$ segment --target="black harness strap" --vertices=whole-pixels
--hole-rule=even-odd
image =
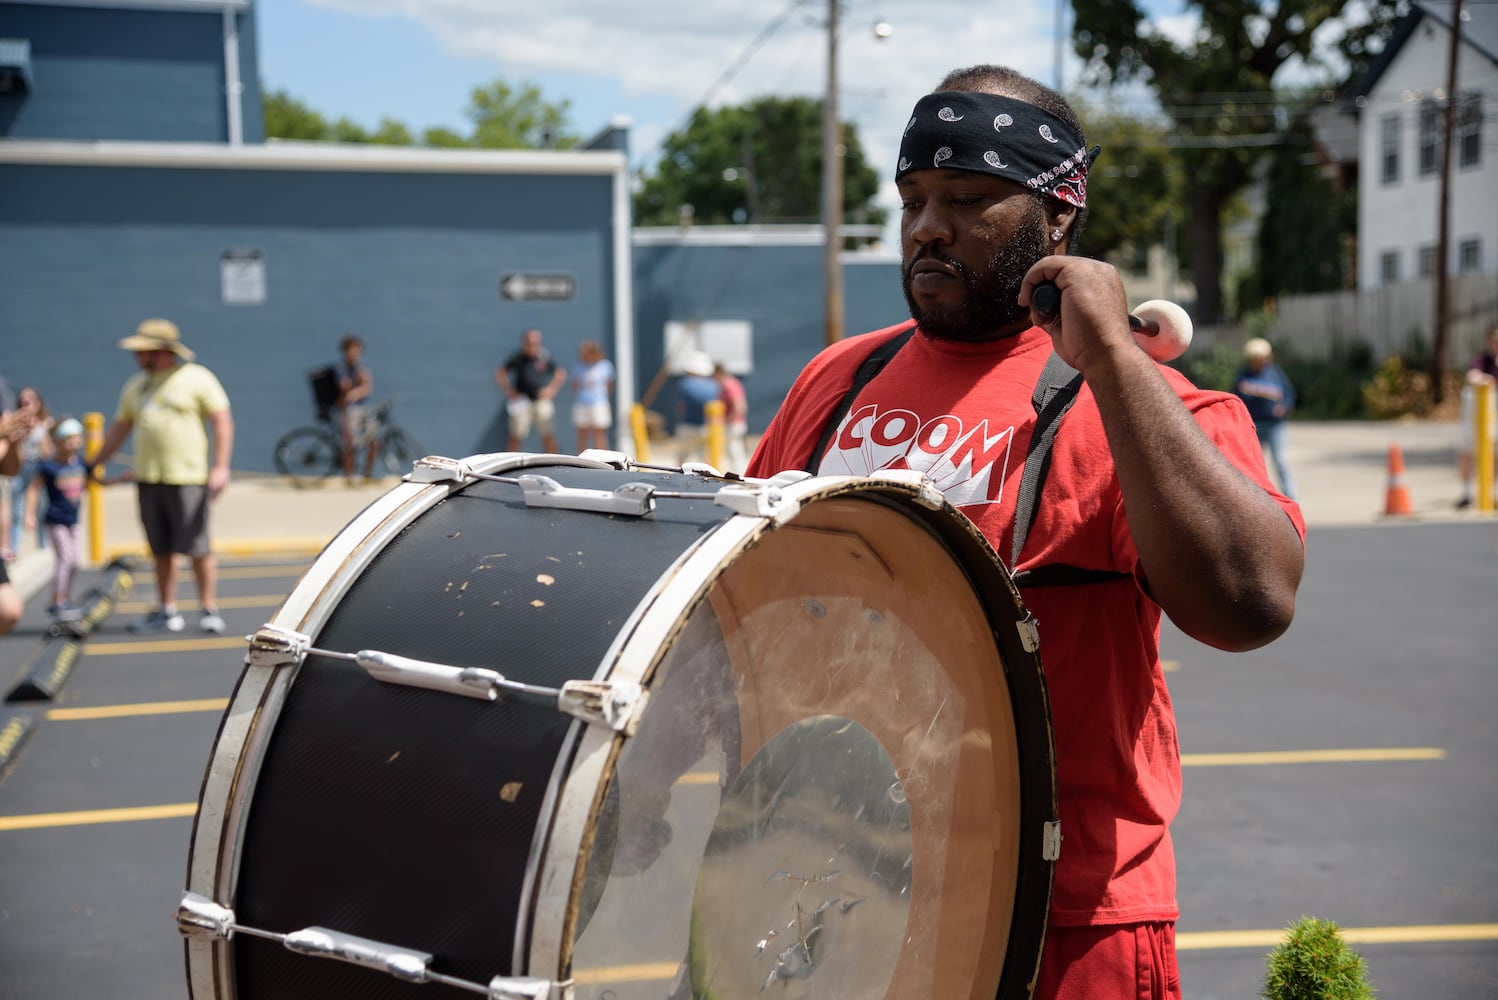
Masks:
[[[856,371],[850,387],[829,419],[817,444],[810,455],[805,471],[815,475],[836,431],[857,397],[863,389],[886,365],[912,337],[917,326],[913,321],[910,326],[874,349],[864,360]]]
[[[1048,474],[1052,449],[1061,419],[1076,401],[1083,380],[1081,374],[1053,352],[1047,360],[1032,395],[1032,404],[1037,414],[1036,424],[1030,440],[1016,503],[1016,514],[1010,566],[1018,566],[1024,543],[1036,516],[1041,489]],[[1057,563],[1038,566],[1013,574],[1013,582],[1020,587],[1062,586],[1105,582],[1130,576],[1119,571],[1093,570]]]

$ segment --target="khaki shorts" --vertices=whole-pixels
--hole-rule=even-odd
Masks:
[[[208,497],[206,485],[141,484],[137,485],[140,519],[152,555],[181,554],[196,558],[207,556],[211,551],[207,525]]]
[[[552,399],[539,399],[533,400],[522,396],[507,403],[511,436],[520,439],[527,437],[533,426],[545,437],[554,433],[554,405]]]

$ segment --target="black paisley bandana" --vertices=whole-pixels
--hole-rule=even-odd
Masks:
[[[938,92],[923,97],[917,104],[903,136],[895,180],[913,171],[937,168],[954,168],[997,175],[1043,192],[1079,208],[1085,206],[1087,170],[1101,149],[1095,146],[1090,152],[1085,148],[1082,137],[1060,119],[1034,105],[1008,97],[972,92]]]

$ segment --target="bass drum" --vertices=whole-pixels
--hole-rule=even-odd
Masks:
[[[427,460],[338,534],[255,637],[207,768],[191,845],[187,890],[178,911],[193,998],[576,998],[590,1000],[804,998],[1029,997],[1039,963],[1059,834],[1050,721],[1034,626],[1003,566],[977,531],[918,473],[745,481],[634,465],[620,453],[590,452],[580,457],[514,454]]]

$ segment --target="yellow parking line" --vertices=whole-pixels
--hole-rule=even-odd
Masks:
[[[1180,664],[1179,661],[1171,660],[1161,660],[1162,672],[1178,672],[1180,668]]]
[[[587,969],[573,968],[573,979],[579,983],[606,983],[615,984],[670,980],[676,976],[680,966],[680,962],[659,962],[655,963],[644,963]]]
[[[1498,939],[1498,924],[1452,924],[1353,928],[1341,927],[1339,933],[1343,939],[1350,944],[1425,943],[1493,940]],[[1176,935],[1176,950],[1199,950],[1245,948],[1264,949],[1273,947],[1285,941],[1286,931],[1282,929],[1183,933]]]
[[[124,655],[129,654],[221,650],[247,647],[247,639],[243,636],[223,636],[211,638],[102,643],[88,642],[83,647],[88,656],[105,655]]]
[[[69,708],[55,708],[47,711],[45,718],[54,721],[70,721],[200,712],[222,712],[229,705],[229,698],[161,702],[154,702]]]
[[[10,816],[0,816],[0,832],[29,829],[36,829],[190,817],[196,813],[197,803],[180,803],[167,805]]]
[[[220,609],[264,607],[277,607],[286,599],[286,593],[281,594],[229,597],[218,597],[217,604]],[[115,612],[121,614],[133,614],[149,612],[157,606],[156,600],[123,602],[116,606]],[[199,611],[202,604],[196,599],[183,599],[178,601],[178,611]]]
[[[239,566],[220,567],[217,575],[219,580],[238,579],[287,578],[292,579],[300,577],[310,563],[298,562],[281,565]],[[137,582],[154,580],[154,569],[143,568],[132,572],[132,578]]]
[[[1408,748],[1357,748],[1299,751],[1264,751],[1258,752],[1181,754],[1181,766],[1230,766],[1354,762],[1372,762],[1434,760],[1444,759],[1447,753],[1443,749],[1430,747],[1412,747]]]

